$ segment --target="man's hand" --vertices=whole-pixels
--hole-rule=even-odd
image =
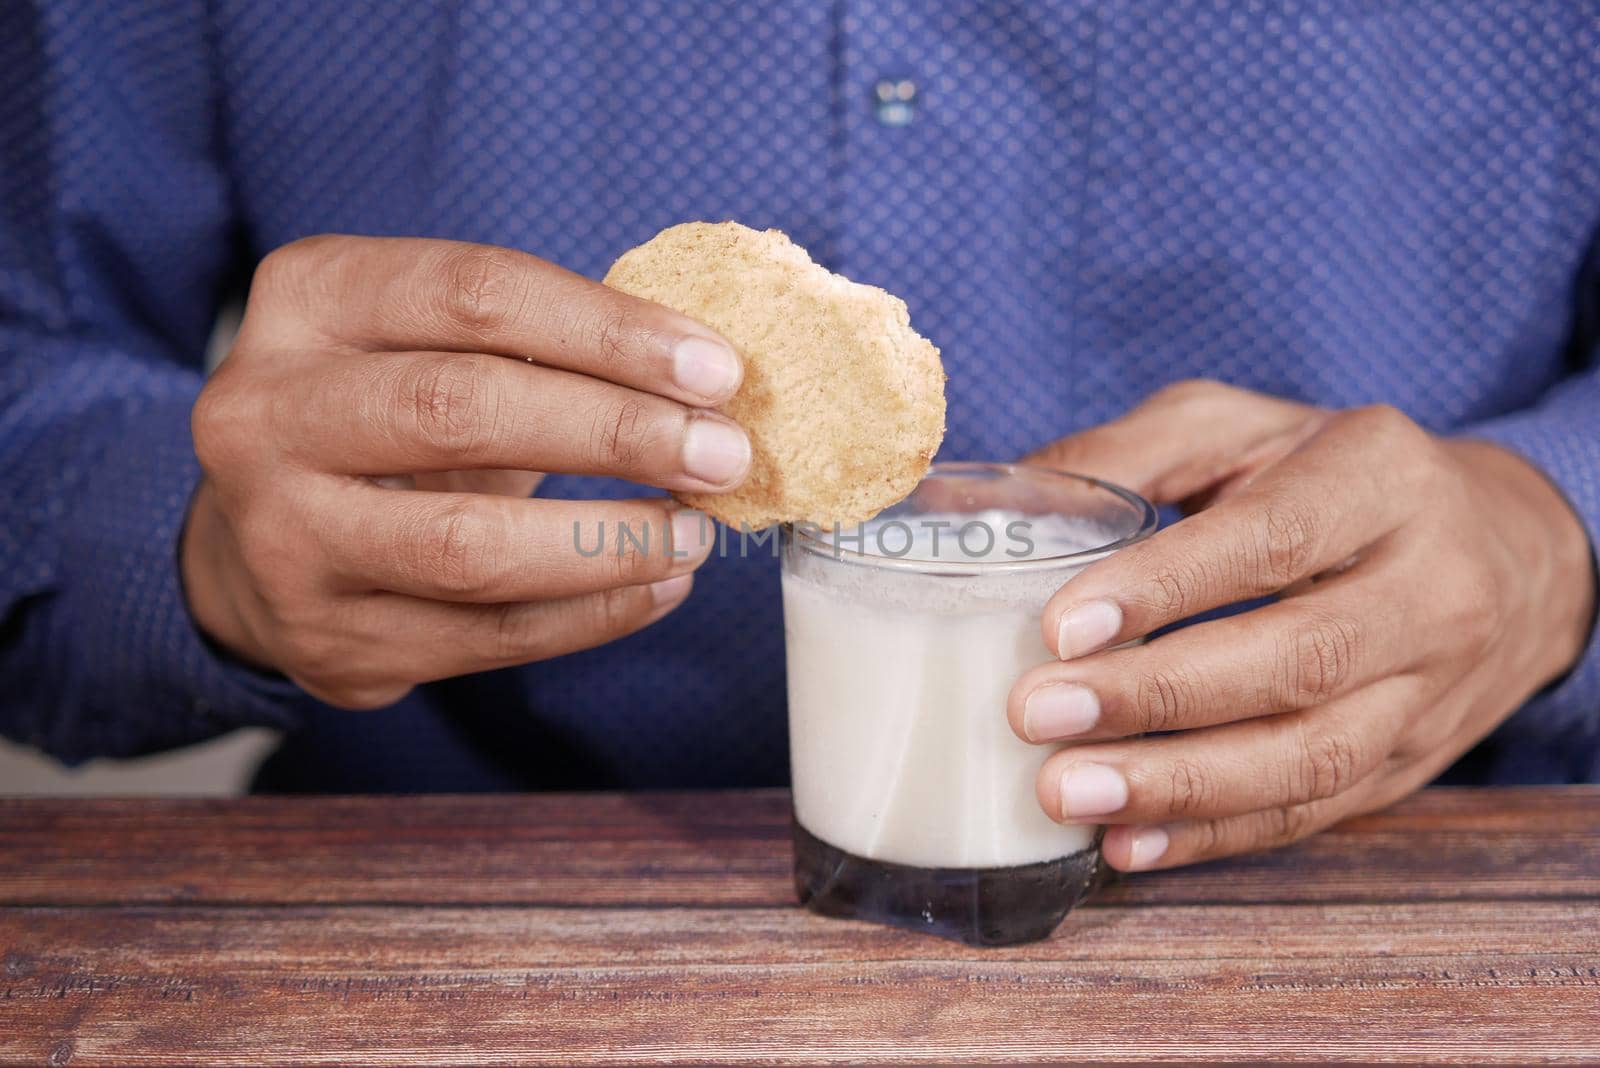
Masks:
[[[1048,758],[1036,785],[1041,805],[1062,822],[1109,823],[1102,847],[1110,864],[1125,870],[1167,867],[1288,843],[1355,813],[1385,806],[1423,785],[1576,661],[1587,636],[1595,593],[1591,550],[1578,520],[1551,485],[1527,462],[1489,443],[1434,437],[1389,407],[1327,412],[1204,381],[1168,387],[1121,420],[1063,440],[1030,457],[1028,462],[1098,475],[1193,512],[1181,522],[1085,570],[1058,590],[1042,614],[1045,643],[1062,658],[1025,674],[1011,692],[1007,711],[1014,730],[1029,742],[1083,741]],[[1196,624],[1135,647],[1109,649],[1206,610],[1274,594],[1275,602],[1229,618]]]
[[[737,391],[743,371],[734,350],[711,330],[670,310],[616,292],[533,257],[504,249],[441,241],[328,236],[299,241],[270,254],[257,270],[239,340],[196,404],[192,429],[205,477],[194,499],[181,550],[182,575],[194,618],[214,640],[251,662],[281,671],[319,698],[351,708],[391,704],[418,682],[545,658],[609,641],[653,622],[679,604],[711,546],[702,517],[660,500],[577,502],[528,499],[542,471],[610,475],[666,488],[716,492],[737,485],[749,467],[749,441],[734,423],[708,410]],[[616,542],[622,524],[650,540]],[[602,523],[606,549],[592,554]]]

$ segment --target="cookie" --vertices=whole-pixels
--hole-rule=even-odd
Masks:
[[[741,390],[720,409],[748,432],[754,456],[747,480],[728,494],[678,493],[679,500],[736,528],[758,529],[779,522],[854,525],[907,497],[925,474],[944,434],[944,375],[938,349],[912,329],[905,303],[888,293],[829,272],[779,230],[757,231],[733,222],[673,226],[618,258],[603,281],[631,295],[666,305],[717,330],[739,350],[746,366]]]

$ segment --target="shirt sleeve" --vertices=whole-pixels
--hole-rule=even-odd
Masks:
[[[1592,368],[1575,374],[1548,393],[1537,406],[1470,427],[1465,434],[1492,441],[1523,456],[1541,469],[1574,509],[1588,533],[1591,549],[1590,567],[1595,570],[1594,549],[1600,545],[1600,368]],[[1518,734],[1553,742],[1567,737],[1600,735],[1600,635],[1592,622],[1588,645],[1571,671],[1531,700],[1503,729]]]
[[[0,97],[8,101],[0,125],[0,650],[0,733],[70,760],[137,753],[192,742],[243,725],[289,726],[302,696],[291,686],[233,663],[210,648],[188,616],[177,564],[178,540],[198,473],[189,432],[189,414],[200,385],[204,343],[231,260],[231,197],[215,155],[215,109],[205,48],[203,3],[112,6],[76,3],[0,5]]]

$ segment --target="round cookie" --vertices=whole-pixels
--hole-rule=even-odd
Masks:
[[[749,433],[753,454],[749,477],[735,490],[725,494],[678,493],[678,499],[734,527],[757,529],[778,522],[854,525],[908,496],[925,474],[944,434],[944,375],[938,349],[911,328],[905,302],[880,289],[853,282],[827,271],[778,230],[759,232],[736,223],[695,223],[674,226],[619,257],[603,281],[631,295],[666,305],[717,330],[739,350],[746,364],[743,385],[721,410]]]

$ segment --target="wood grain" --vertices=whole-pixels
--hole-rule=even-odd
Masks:
[[[767,1058],[937,1060],[1084,1056],[1104,1060],[1190,1055],[1295,1060],[1333,1056],[1452,1056],[1477,1062],[1600,1057],[1595,1013],[1600,967],[1559,932],[1596,939],[1594,911],[1569,904],[1539,904],[1510,924],[1498,906],[1429,903],[1399,907],[1293,905],[1225,910],[1196,924],[1186,910],[1168,906],[1095,910],[1048,943],[979,955],[919,936],[815,918],[795,910],[589,912],[510,909],[144,909],[133,912],[25,910],[0,929],[7,945],[4,1011],[34,1045],[0,1038],[0,1057],[39,1058],[70,1040],[74,1060],[303,1063],[530,1062],[760,1061]]]
[[[680,793],[384,798],[250,798],[235,800],[0,800],[0,855],[11,862],[0,873],[0,904],[216,903],[259,904],[399,903],[645,906],[716,902],[724,907],[790,905],[789,800],[781,790],[714,795]],[[1423,900],[1600,897],[1600,787],[1428,790],[1390,811],[1353,820],[1290,849],[1135,880],[1111,888],[1097,903]]]
[[[1128,881],[1070,918],[1050,941],[985,951],[898,931],[814,917],[791,906],[785,794],[103,801],[0,801],[0,1064],[486,1064],[906,1062],[1084,1060],[1587,1062],[1600,1061],[1600,789],[1435,790],[1280,853]]]

